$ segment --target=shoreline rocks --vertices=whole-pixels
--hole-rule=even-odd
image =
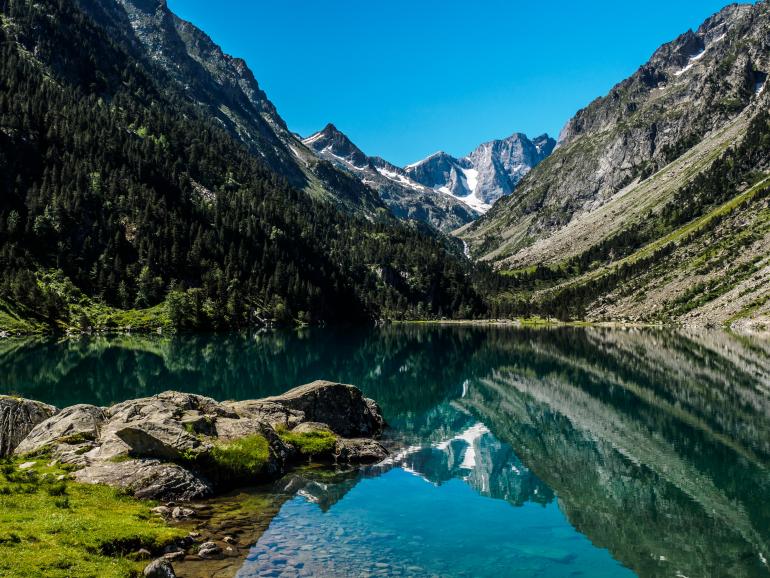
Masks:
[[[57,413],[58,409],[53,406],[39,402],[10,396],[0,396],[0,457],[4,457],[13,453],[16,448],[36,426]]]
[[[72,478],[81,483],[104,484],[124,489],[138,498],[168,501],[187,501],[205,498],[240,485],[259,483],[277,479],[293,464],[308,459],[291,442],[283,439],[282,434],[305,435],[321,430],[337,438],[332,448],[314,458],[331,463],[354,465],[377,462],[388,456],[387,450],[375,440],[383,431],[385,423],[378,405],[365,397],[356,386],[324,381],[317,381],[293,389],[282,395],[263,399],[221,403],[205,396],[169,391],[151,397],[129,400],[108,408],[80,404],[60,410],[34,401],[0,397],[0,447],[19,455],[50,453],[53,459],[75,466]],[[223,452],[229,455],[223,463],[220,456]],[[250,466],[242,469],[239,460]]]

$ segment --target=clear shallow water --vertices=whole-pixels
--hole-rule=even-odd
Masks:
[[[399,467],[384,474],[358,483],[340,502],[326,512],[300,495],[285,504],[267,531],[252,550],[238,576],[243,577],[270,575],[315,576],[458,576],[465,577],[518,575],[551,578],[567,576],[587,576],[596,577],[633,576],[632,572],[623,568],[607,551],[594,547],[588,539],[574,530],[554,501],[544,505],[530,502],[515,508],[504,501],[482,496],[469,484],[457,478],[437,486]]]
[[[770,576],[770,345],[736,340],[720,333],[686,334],[595,329],[528,330],[458,327],[390,327],[379,330],[322,330],[306,332],[212,337],[85,339],[74,341],[0,342],[0,392],[14,392],[60,405],[82,402],[106,404],[173,388],[203,393],[219,399],[254,398],[320,377],[354,383],[380,402],[403,451],[387,463],[349,474],[288,484],[279,493],[284,503],[241,567],[239,576],[283,575],[336,576],[386,575],[421,576]]]

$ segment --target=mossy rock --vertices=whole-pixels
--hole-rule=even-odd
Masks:
[[[208,457],[214,466],[226,471],[239,478],[246,478],[257,477],[262,474],[270,456],[270,448],[267,440],[262,434],[254,434],[229,442],[215,444],[210,452]]]

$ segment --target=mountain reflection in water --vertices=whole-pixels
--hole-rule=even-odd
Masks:
[[[741,340],[719,332],[677,333],[659,330],[575,329],[531,330],[508,328],[395,326],[374,330],[314,330],[298,333],[160,338],[86,338],[74,341],[0,341],[1,389],[61,405],[83,402],[105,404],[169,389],[182,389],[225,399],[261,397],[319,377],[353,383],[381,403],[400,451],[389,461],[329,483],[286,484],[287,500],[240,570],[240,575],[356,574],[362,568],[371,573],[463,575],[473,570],[462,559],[478,564],[473,575],[625,575],[630,570],[640,576],[770,576],[770,345]],[[460,536],[451,513],[431,523],[445,526],[444,536],[435,535],[408,511],[421,508],[429,516],[441,496],[445,508],[465,508],[466,535]],[[483,545],[473,543],[472,532],[490,541],[509,569],[485,563]],[[330,542],[323,557],[320,545],[303,551],[298,548],[311,527]],[[357,536],[344,536],[334,521],[352,526]],[[403,517],[410,525],[397,526],[386,517]],[[392,510],[379,512],[380,502],[390,500]],[[477,560],[464,544],[482,551]],[[551,533],[539,535],[538,522]],[[335,540],[346,549],[335,552]]]

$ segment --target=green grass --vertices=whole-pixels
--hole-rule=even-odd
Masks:
[[[67,471],[59,466],[47,467],[47,457],[0,460],[0,576],[29,577],[137,577],[145,564],[126,557],[141,548],[155,551],[185,535],[184,531],[166,526],[158,517],[151,514],[152,502],[139,501],[115,489],[104,486],[81,484],[55,478]],[[27,460],[37,460],[37,464],[29,470],[19,470],[18,465]]]
[[[42,291],[55,294],[62,300],[63,304],[55,319],[42,319],[39,311],[22,304],[0,298],[0,331],[29,334],[42,333],[49,333],[55,330],[61,331],[110,330],[130,330],[140,332],[148,332],[160,329],[173,329],[167,306],[163,303],[144,309],[122,309],[110,306],[96,299],[88,297],[73,284],[60,270],[51,270],[38,273],[38,284]]]
[[[289,431],[279,433],[284,442],[294,447],[301,455],[310,457],[329,454],[333,451],[336,443],[337,437],[334,433],[324,430],[319,430],[310,432],[298,433]]]
[[[169,330],[173,329],[166,305],[162,303],[146,309],[133,309],[125,310],[112,307],[79,294],[69,302],[65,310],[55,322],[55,328],[61,331],[81,331],[89,328],[93,330],[129,330],[139,332],[150,332],[158,329]],[[34,334],[49,333],[54,330],[53,326],[35,318],[35,314],[0,298],[0,331],[6,331],[10,333]]]
[[[28,334],[41,333],[45,331],[45,326],[27,319],[14,307],[5,300],[0,297],[0,331],[6,331],[10,333],[21,333]]]
[[[99,304],[93,304],[83,309],[96,328],[131,328],[131,330],[141,332],[154,330],[158,328],[171,329],[172,325],[165,304],[161,304],[145,309],[121,310]],[[71,316],[72,320],[77,321],[78,316],[74,311]]]
[[[262,471],[269,458],[269,446],[265,436],[254,434],[231,442],[215,445],[211,452],[211,458],[216,466],[226,470],[238,476],[250,477],[259,475]]]

